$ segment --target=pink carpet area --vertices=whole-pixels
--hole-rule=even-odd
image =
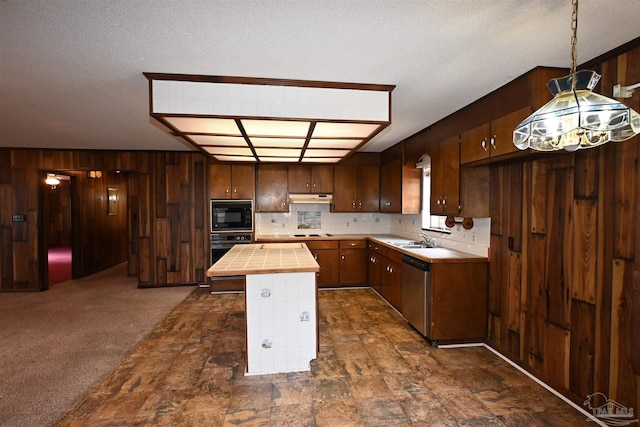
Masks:
[[[49,278],[48,285],[50,286],[72,279],[72,271],[71,267],[72,257],[71,247],[64,246],[62,247],[50,247],[48,253],[48,272]]]

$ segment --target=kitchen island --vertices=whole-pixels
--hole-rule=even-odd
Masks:
[[[207,277],[246,275],[245,288],[245,306],[247,349],[247,375],[256,375],[310,370],[310,361],[316,358],[318,343],[316,274],[320,268],[305,243],[261,243],[236,245],[207,271]]]

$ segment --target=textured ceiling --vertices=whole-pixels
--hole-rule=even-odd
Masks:
[[[392,124],[365,146],[363,151],[380,151],[435,122],[538,65],[565,67],[570,66],[571,0],[412,0],[384,1],[342,0],[180,1],[158,0],[0,0],[0,146],[98,149],[187,150],[192,149],[157,126],[148,115],[148,83],[142,72],[199,74],[313,80],[397,85],[392,94]],[[578,63],[584,62],[640,36],[640,0],[581,0],[578,23]]]

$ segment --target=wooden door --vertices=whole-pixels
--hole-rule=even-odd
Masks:
[[[351,212],[356,211],[358,179],[356,168],[347,166],[336,166],[334,172],[334,188],[332,209],[336,212]]]
[[[231,165],[231,197],[234,199],[253,199],[255,192],[255,169],[254,165],[247,165],[244,164],[240,165]]]
[[[495,120],[491,124],[491,138],[490,142],[491,150],[491,156],[497,156],[520,151],[513,143],[513,132],[517,125],[521,123],[531,112],[531,108],[528,106]]]
[[[461,138],[460,163],[464,164],[475,161],[488,158],[490,154],[489,148],[490,146],[490,131],[491,133],[490,123],[486,123],[462,133]]]
[[[388,264],[389,266],[388,278],[389,282],[389,303],[399,311],[402,309],[402,264],[393,260],[389,260]]]
[[[319,194],[328,194],[333,193],[334,187],[334,167],[329,165],[317,165],[311,167],[311,192]]]
[[[402,213],[402,175],[403,171],[402,156],[402,144],[398,144],[383,153],[382,164],[380,170],[380,212],[395,213]]]
[[[379,260],[380,256],[376,251],[369,249],[367,255],[367,280],[370,286],[379,293],[381,292],[380,287],[381,282],[380,273],[380,264]]]
[[[311,251],[314,257],[320,266],[320,270],[317,274],[318,282],[318,287],[332,287],[339,284],[339,251],[336,249],[316,249]]]
[[[209,165],[209,199],[227,199],[231,198],[231,188],[232,182],[231,165],[227,164],[219,164],[213,163]]]
[[[459,208],[460,202],[460,145],[459,138],[457,135],[443,141],[440,153],[442,161],[442,183],[443,209],[442,213],[446,215],[458,215],[460,210]]]
[[[288,188],[290,193],[309,193],[311,190],[311,179],[310,181],[311,171],[310,166],[306,165],[290,165],[288,168]]]
[[[289,212],[287,170],[286,166],[278,165],[258,165],[257,170],[256,212]]]
[[[357,205],[357,210],[364,212],[379,212],[379,198],[380,194],[379,187],[380,183],[379,168],[378,166],[362,166],[358,168],[357,179],[358,192]]]
[[[362,285],[366,283],[367,279],[367,258],[366,260],[367,249],[340,249],[340,269],[340,285],[345,286]]]

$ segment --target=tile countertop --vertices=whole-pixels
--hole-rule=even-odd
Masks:
[[[207,270],[207,277],[277,273],[300,272],[318,272],[320,267],[307,247],[304,243],[257,243],[234,245],[223,257]]]
[[[287,235],[255,235],[255,241],[260,242],[286,242],[321,240],[345,240],[370,239],[387,247],[407,255],[433,263],[455,263],[478,262],[488,262],[488,258],[455,250],[442,247],[432,248],[402,248],[395,244],[407,244],[415,240],[390,234],[377,235],[359,234],[320,234],[315,236],[309,235],[305,236]]]

